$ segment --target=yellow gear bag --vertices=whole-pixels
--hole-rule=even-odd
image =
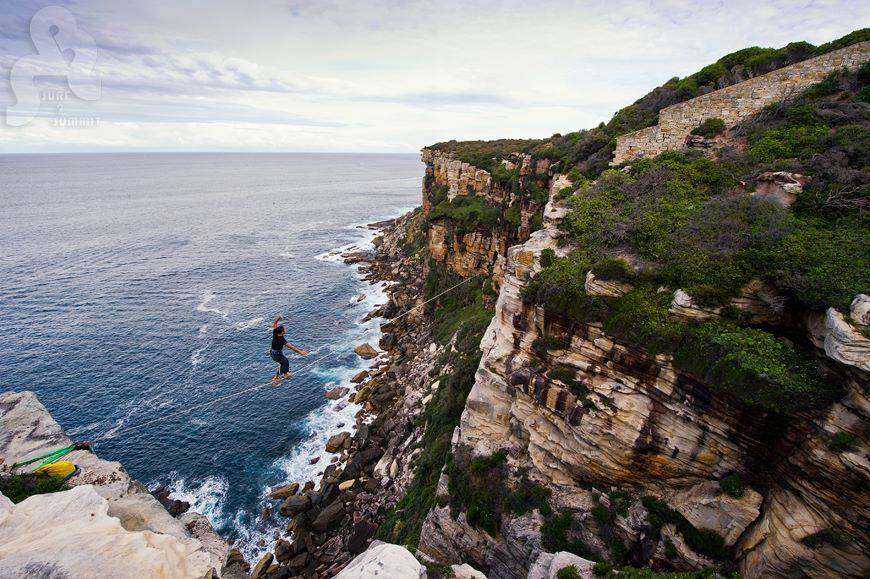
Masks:
[[[74,473],[77,467],[72,462],[66,461],[58,461],[38,468],[33,471],[34,474],[44,474],[54,478],[65,479]]]

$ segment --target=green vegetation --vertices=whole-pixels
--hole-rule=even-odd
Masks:
[[[458,196],[451,201],[446,199],[431,208],[429,215],[430,221],[445,218],[451,220],[457,233],[462,234],[471,232],[479,228],[492,229],[498,226],[502,219],[502,207],[490,205],[484,198],[475,196]]]
[[[738,474],[731,474],[720,480],[720,487],[723,492],[729,496],[736,499],[741,499],[745,494],[745,489],[741,479]]]
[[[836,453],[850,452],[856,449],[857,445],[857,437],[852,433],[844,431],[839,431],[832,436],[829,446],[830,450]]]
[[[582,539],[576,536],[579,530],[579,524],[570,512],[567,511],[547,518],[541,528],[541,538],[543,547],[550,552],[567,551],[588,559],[594,559],[592,552]]]
[[[593,264],[590,268],[595,277],[601,280],[627,282],[633,281],[636,276],[634,270],[625,259],[612,257],[600,260]]]
[[[430,148],[453,153],[457,158],[485,169],[494,170],[502,160],[517,152],[530,153],[535,159],[546,158],[551,160],[556,170],[568,173],[575,185],[583,181],[573,175],[595,178],[607,169],[615,144],[615,138],[620,135],[657,124],[659,110],[710,91],[732,85],[752,77],[837,49],[870,39],[870,29],[860,29],[834,41],[816,47],[806,42],[795,42],[778,49],[755,47],[746,48],[724,56],[717,61],[682,79],[674,78],[616,113],[608,122],[591,129],[556,135],[542,139],[504,139],[496,141],[452,141],[436,144]]]
[[[567,341],[563,338],[555,337],[557,336],[541,335],[533,341],[532,347],[537,353],[544,354],[552,350],[558,350],[565,349],[568,345]]]
[[[68,489],[66,482],[60,479],[44,475],[24,474],[19,475],[5,475],[0,478],[0,492],[14,503],[19,503],[30,496],[58,492]]]
[[[715,388],[726,391],[749,405],[779,412],[787,413],[801,409],[825,407],[839,395],[839,388],[820,377],[811,353],[790,346],[769,333],[759,329],[740,327],[726,321],[711,321],[691,330],[688,338],[675,355],[674,362],[676,366]]]
[[[426,233],[425,224],[423,220],[422,207],[416,207],[412,213],[404,237],[398,241],[404,253],[409,256],[420,255],[426,246]]]
[[[842,530],[831,528],[826,528],[811,534],[801,539],[801,543],[812,549],[817,549],[825,545],[830,545],[836,547],[840,547],[857,542],[855,538],[847,532]]]
[[[454,519],[464,510],[468,524],[482,529],[491,535],[497,536],[502,515],[507,511],[522,515],[536,508],[543,514],[550,514],[551,511],[547,501],[552,491],[528,479],[527,471],[520,471],[516,488],[512,490],[505,484],[508,477],[505,454],[501,451],[490,456],[471,459],[464,453],[459,452],[448,461],[447,471],[449,478],[449,502]]]
[[[596,563],[593,567],[593,574],[596,576],[600,576],[602,577],[607,576],[613,571],[613,567],[610,563],[601,561]]]
[[[646,496],[641,500],[649,515],[649,520],[652,527],[653,538],[659,537],[661,527],[666,524],[673,524],[683,537],[689,547],[697,553],[708,556],[715,560],[723,560],[730,559],[730,552],[725,545],[722,536],[709,529],[697,529],[682,515],[669,507],[662,501],[650,496]]]
[[[580,398],[585,398],[590,391],[584,384],[576,379],[576,370],[563,366],[558,366],[548,371],[547,375],[548,379],[558,381],[568,387],[574,395]]]
[[[474,383],[474,376],[480,359],[479,342],[492,314],[483,309],[481,285],[473,280],[430,303],[426,313],[434,318],[432,331],[441,343],[449,342],[455,334],[454,349],[440,362],[441,368],[449,362],[451,370],[439,376],[440,386],[419,419],[425,428],[421,446],[423,450],[415,462],[414,478],[402,499],[386,516],[377,534],[380,539],[416,547],[425,517],[436,502],[437,482],[450,453],[450,443],[453,431],[458,424],[469,392]],[[460,281],[458,277],[450,275],[441,265],[431,264],[425,287],[427,299],[436,295]]]
[[[557,579],[581,579],[581,576],[576,566],[573,565],[569,565],[558,570],[556,576]]]
[[[726,128],[725,122],[719,118],[710,118],[701,123],[698,127],[694,128],[691,132],[692,135],[703,136],[701,137],[710,138],[719,135],[725,132]]]
[[[555,263],[557,257],[554,249],[546,248],[541,251],[540,258],[540,264],[542,268],[547,268]]]

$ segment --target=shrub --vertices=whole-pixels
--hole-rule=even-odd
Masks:
[[[826,125],[816,125],[790,126],[768,130],[754,140],[749,149],[750,155],[755,162],[762,163],[768,163],[778,159],[808,156],[819,151],[823,140],[828,135],[830,128]]]
[[[593,567],[593,574],[600,577],[607,576],[613,571],[613,566],[607,562],[601,561],[596,563]]]
[[[58,492],[68,489],[66,482],[60,479],[44,475],[34,474],[22,474],[20,475],[10,475],[0,477],[0,492],[14,503],[19,503],[30,496]]]
[[[592,265],[590,269],[596,277],[603,280],[628,282],[633,280],[635,276],[634,268],[624,259],[620,258],[605,258]]]
[[[653,286],[643,285],[630,291],[612,305],[611,315],[604,322],[605,332],[623,341],[640,346],[653,353],[670,352],[674,350],[685,331],[682,323],[672,319],[668,311],[671,301],[670,293],[657,293]]]
[[[700,554],[708,556],[716,560],[730,559],[730,551],[725,547],[724,540],[720,534],[708,529],[697,529],[682,515],[669,507],[662,501],[648,496],[643,498],[642,502],[649,514],[649,520],[652,527],[654,536],[658,538],[661,527],[666,524],[674,524],[685,540],[687,545],[694,551]]]
[[[836,547],[841,547],[857,541],[848,533],[838,529],[830,528],[826,528],[811,534],[801,539],[801,543],[812,549],[816,549],[826,544]]]
[[[540,264],[542,268],[547,268],[552,266],[555,262],[557,258],[554,250],[550,248],[546,248],[541,251],[540,256]]]
[[[849,452],[853,451],[857,446],[857,439],[854,434],[844,431],[839,431],[832,436],[829,446],[830,450],[836,453]]]
[[[558,579],[581,579],[581,576],[576,566],[572,565],[569,565],[558,570],[556,577]]]
[[[547,375],[550,380],[556,380],[568,386],[572,393],[579,398],[584,398],[588,394],[589,390],[584,384],[576,380],[576,370],[563,366],[558,366],[549,371]]]
[[[691,134],[709,138],[719,135],[725,132],[726,128],[725,122],[719,118],[710,118],[707,119],[691,131]]]
[[[817,408],[829,404],[839,393],[838,388],[820,377],[811,353],[789,346],[771,334],[759,329],[743,328],[724,321],[711,321],[693,329],[675,355],[674,363],[679,368],[691,374],[714,389],[729,393],[748,405],[775,412],[786,413],[801,409]]]
[[[745,491],[741,478],[736,474],[731,474],[720,480],[720,487],[723,492],[732,498],[739,499],[743,498]]]
[[[468,233],[480,228],[487,229],[495,228],[501,220],[502,209],[488,204],[482,197],[472,196],[459,196],[450,201],[444,200],[431,208],[429,215],[429,220],[449,219],[453,224],[459,234]]]
[[[537,352],[541,354],[545,354],[551,350],[556,350],[565,349],[570,344],[563,338],[546,335],[542,335],[533,340],[532,348]]]
[[[550,552],[567,551],[584,558],[590,558],[592,554],[588,546],[580,539],[574,537],[576,521],[571,513],[566,511],[559,515],[548,517],[541,527],[541,541],[545,549]]]

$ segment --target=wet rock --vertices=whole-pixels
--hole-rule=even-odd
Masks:
[[[369,377],[369,373],[367,370],[363,370],[351,378],[350,382],[357,384],[362,383],[365,379]]]
[[[354,351],[357,355],[364,359],[372,359],[377,357],[378,353],[370,344],[366,343],[355,347]]]
[[[162,485],[150,492],[164,507],[168,511],[171,516],[176,517],[188,511],[190,507],[190,503],[175,499],[170,498],[171,491]]]
[[[346,431],[342,432],[332,436],[327,442],[325,447],[328,452],[332,453],[336,453],[340,451],[342,447],[349,437],[350,433]]]
[[[272,553],[266,553],[261,560],[257,563],[252,571],[251,575],[251,579],[265,579],[268,570],[272,563],[274,558]]]
[[[284,516],[292,516],[299,513],[304,512],[310,509],[312,505],[312,501],[308,495],[296,495],[286,499],[279,508],[280,514]]]
[[[283,563],[287,563],[293,556],[293,545],[284,539],[278,539],[274,548],[274,556],[276,561]]]
[[[320,456],[316,456],[309,461],[309,464],[312,465],[316,464],[321,458]]]
[[[272,490],[269,494],[269,499],[282,500],[294,495],[298,493],[299,487],[299,483],[293,483],[291,484],[285,485]]]
[[[269,505],[261,511],[260,518],[259,517],[260,522],[264,522],[271,518],[272,513],[272,509]]]
[[[323,509],[318,515],[316,519],[312,522],[310,526],[313,531],[317,533],[323,533],[337,526],[340,522],[345,513],[344,504],[340,501],[334,501]]]
[[[325,394],[325,398],[329,400],[337,400],[345,396],[349,392],[349,388],[340,386],[330,390]]]

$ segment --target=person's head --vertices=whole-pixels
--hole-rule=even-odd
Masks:
[[[283,336],[285,332],[285,328],[284,327],[279,325],[275,328],[274,333],[277,336]]]

